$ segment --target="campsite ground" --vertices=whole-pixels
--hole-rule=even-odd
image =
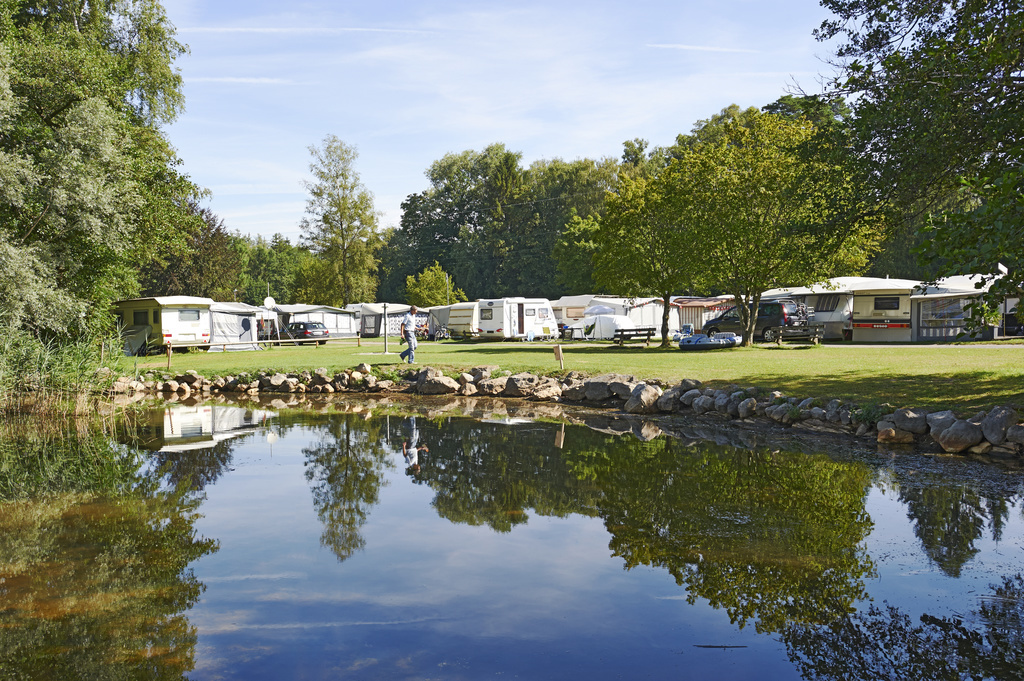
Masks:
[[[478,343],[447,341],[420,343],[416,366],[434,366],[450,372],[481,365],[497,365],[514,373],[522,371],[555,375],[577,369],[591,376],[614,371],[669,383],[691,377],[713,385],[735,384],[781,390],[791,395],[837,397],[863,404],[886,403],[935,409],[950,407],[965,413],[1007,404],[1024,410],[1024,345],[869,345],[848,344],[760,346],[694,354],[639,345],[621,348],[608,343],[563,343],[565,368],[562,372],[553,352],[553,343]],[[323,367],[334,372],[364,362],[384,370],[401,371],[406,368],[397,355],[403,347],[390,338],[386,355],[381,339],[335,340],[324,346],[282,346],[259,352],[208,353],[203,351],[173,354],[169,372],[166,357],[137,358],[137,372],[180,373],[192,369],[207,377],[265,370],[293,372]]]

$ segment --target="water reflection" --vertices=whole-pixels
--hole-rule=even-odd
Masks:
[[[341,562],[365,547],[365,542],[360,533],[360,528],[365,524],[371,508],[379,502],[380,489],[385,485],[384,472],[390,466],[388,452],[384,445],[379,420],[367,421],[348,413],[321,423],[315,440],[301,451],[304,455],[305,476],[310,485],[314,506],[323,525],[321,544],[330,549]]]
[[[0,665],[4,678],[31,679],[182,678],[193,666],[197,634],[184,613],[198,600],[203,588],[189,566],[195,560],[216,550],[215,541],[197,538],[194,528],[199,500],[178,489],[164,489],[140,473],[138,455],[104,438],[0,438],[0,553]]]
[[[502,667],[475,667],[473,676],[514,673],[532,677],[566,677],[580,670],[548,664],[557,650],[575,650],[574,660],[603,675],[677,672],[683,650],[710,642],[701,634],[715,611],[750,648],[762,642],[744,670],[755,677],[770,657],[776,679],[1022,678],[1023,578],[984,573],[995,541],[1018,553],[1024,541],[1019,510],[1020,478],[961,461],[917,459],[914,469],[902,461],[850,453],[842,457],[777,450],[756,434],[718,438],[707,427],[593,416],[583,425],[534,421],[516,406],[496,410],[491,404],[482,421],[440,404],[413,411],[388,404],[272,414],[253,404],[234,413],[224,404],[206,416],[193,405],[178,405],[119,431],[118,438],[0,439],[0,669],[14,678],[182,678],[194,668],[203,635],[222,668],[199,667],[198,679],[223,675],[271,678],[255,660],[273,656],[278,675],[302,659],[313,679],[342,670],[364,677],[360,663],[402,655],[405,646],[437,656],[405,669],[423,677],[466,650],[502,648]],[[516,557],[515,576],[545,584],[545,561],[596,580],[558,579],[558,597],[591,617],[519,610],[517,599],[500,599],[511,575],[489,584],[489,557],[520,545],[539,552]],[[231,506],[280,489],[297,490],[280,522],[281,536],[247,522]],[[612,564],[621,579],[577,559],[560,527],[596,528],[598,559]],[[195,530],[203,505],[218,539],[234,547],[217,555],[211,590],[236,598],[202,596],[201,567],[218,547]],[[871,548],[897,541],[875,536],[901,532],[916,546],[896,570]],[[943,595],[921,606],[892,585],[916,579],[942,585]],[[292,633],[267,643],[264,630],[313,631],[317,619],[360,623],[335,634]],[[593,612],[613,612],[606,639],[592,636]],[[325,562],[312,577],[304,572],[317,556],[301,543],[306,534]],[[1002,582],[980,597],[966,576]],[[531,635],[495,634],[496,616]],[[252,629],[234,627],[241,602],[251,616]],[[456,593],[429,593],[436,574]],[[221,623],[204,629],[188,621],[198,603],[202,621]],[[484,585],[467,596],[457,590],[463,579]],[[558,616],[559,627],[537,628],[538,618]],[[551,545],[532,538],[540,527],[555,537]],[[413,442],[423,445],[413,466],[408,456]],[[343,603],[344,619],[336,608],[295,603]],[[280,442],[263,458],[270,431]],[[880,495],[896,512],[881,515]],[[415,574],[414,592],[402,590]],[[667,600],[680,608],[650,605]]]
[[[883,609],[871,604],[865,612],[853,614],[823,627],[811,627],[794,624],[784,632],[784,639],[791,659],[804,679],[818,681],[845,679],[874,679],[900,681],[907,679],[927,679],[957,681],[964,679],[1012,680],[1024,678],[1024,578],[1018,573],[991,587],[991,593],[982,596],[978,610],[955,617],[920,616],[918,624],[898,607],[886,605]]]

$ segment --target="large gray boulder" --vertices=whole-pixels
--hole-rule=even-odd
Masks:
[[[565,399],[575,401],[583,401],[586,397],[586,385],[584,381],[576,379],[570,379],[563,384],[561,396]]]
[[[980,425],[964,420],[958,420],[935,438],[945,452],[956,453],[961,452],[977,445],[984,439],[984,434]]]
[[[916,434],[923,434],[929,431],[929,425],[927,421],[927,411],[908,408],[900,408],[894,414],[894,421],[896,428],[905,431]]]
[[[554,400],[560,398],[562,391],[562,387],[560,383],[557,379],[549,377],[543,377],[533,391],[530,399],[541,401]]]
[[[634,389],[638,384],[634,377],[630,376],[626,376],[613,380],[608,383],[608,387],[617,398],[627,400],[631,397]]]
[[[695,413],[699,415],[715,410],[715,398],[705,395],[701,395],[692,401],[692,407]]]
[[[1024,444],[1024,425],[1015,425],[1008,428],[1006,440],[1018,444]]]
[[[685,406],[690,407],[696,399],[703,395],[702,391],[698,388],[694,388],[686,391],[680,396],[680,402]]]
[[[491,376],[501,368],[497,365],[486,365],[475,367],[469,372],[473,377],[473,381],[476,382],[493,377]]]
[[[540,377],[530,373],[524,372],[508,376],[505,388],[501,394],[506,397],[530,397],[541,381]]]
[[[423,368],[416,373],[417,390],[422,392],[421,388],[428,379],[443,377],[443,372],[439,369],[427,366]]]
[[[740,402],[737,406],[738,416],[739,418],[744,419],[752,417],[756,412],[757,403],[756,399],[752,397],[748,397]]]
[[[958,420],[954,412],[950,410],[944,410],[946,411],[934,412],[927,415],[926,420],[929,427],[929,431],[933,438],[937,439],[938,435],[950,427]]]
[[[490,378],[479,380],[476,385],[481,395],[494,396],[503,393],[509,377],[501,376],[498,377]]]
[[[430,376],[426,378],[418,384],[418,393],[427,395],[448,394],[454,394],[459,390],[460,386],[456,380],[446,376]]]
[[[632,378],[618,374],[605,374],[587,380],[585,384],[585,396],[588,401],[597,402],[603,401],[619,394],[611,388],[613,384],[621,391],[630,383]],[[622,399],[628,398],[632,390],[631,386],[625,392],[625,397]]]
[[[1018,415],[1013,409],[1006,407],[995,407],[990,411],[982,422],[981,426],[985,439],[989,442],[995,445],[1002,444],[1006,439],[1008,429],[1017,423],[1018,419]]]
[[[664,412],[672,412],[678,410],[681,405],[680,398],[684,391],[682,387],[678,385],[669,388],[662,393],[661,397],[658,398],[657,405],[658,410]]]
[[[627,413],[638,414],[652,414],[658,411],[657,401],[663,394],[661,388],[657,386],[640,383],[635,387],[625,405],[624,409]]]

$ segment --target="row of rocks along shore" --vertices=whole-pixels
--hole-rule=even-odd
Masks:
[[[399,381],[377,377],[369,364],[364,364],[332,375],[325,369],[288,374],[272,373],[206,378],[192,371],[173,377],[118,378],[111,387],[111,394],[174,395],[183,398],[220,394],[298,393],[322,396],[344,393],[404,393],[511,398],[585,405],[639,415],[670,414],[716,414],[727,419],[748,420],[760,419],[806,431],[845,434],[889,444],[906,445],[925,451],[974,454],[1002,458],[1024,458],[1024,427],[1015,409],[1001,405],[965,418],[950,410],[930,412],[919,408],[884,405],[860,406],[840,399],[789,396],[777,391],[733,385],[713,389],[692,378],[671,386],[625,374],[611,373],[593,377],[574,371],[561,378],[527,373],[511,374],[493,365],[476,367],[453,378],[432,367],[407,371]]]

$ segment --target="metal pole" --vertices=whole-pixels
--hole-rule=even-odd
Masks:
[[[384,339],[384,354],[388,354],[388,347],[387,330],[388,324],[387,309],[387,305],[386,301],[383,305],[383,310],[382,331]]]

